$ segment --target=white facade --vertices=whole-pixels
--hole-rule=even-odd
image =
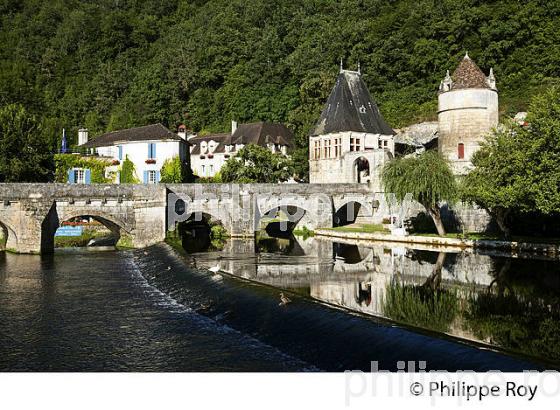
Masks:
[[[165,161],[178,156],[183,160],[186,158],[186,152],[187,148],[184,141],[174,140],[155,140],[151,141],[130,141],[116,142],[114,146],[98,147],[96,150],[100,156],[111,158],[116,161],[119,161],[120,165],[108,167],[106,171],[106,176],[110,176],[111,173],[118,173],[118,170],[126,158],[133,162],[135,170],[135,176],[138,181],[145,183],[155,183],[159,182],[161,175],[161,169]],[[119,183],[118,176],[115,181]]]
[[[349,183],[354,182],[369,183],[376,192],[381,190],[379,174],[382,166],[394,156],[394,137],[390,135],[383,135],[348,131],[310,137],[310,183]]]
[[[241,149],[249,144],[253,144],[268,148],[272,152],[287,156],[292,145],[293,133],[283,125],[263,122],[244,124],[238,124],[232,120],[231,133],[212,134],[205,136],[195,136],[188,138],[190,145],[190,160],[193,173],[199,177],[208,178],[216,176],[220,171],[223,165]]]
[[[191,154],[191,167],[194,174],[200,177],[214,177],[218,172],[219,174],[221,168],[228,159],[235,155],[235,147],[228,145],[225,146],[223,152],[215,152],[220,143],[214,140],[208,141],[200,141],[200,154]],[[192,145],[190,149],[191,152],[196,148]],[[242,145],[238,148],[241,149]]]
[[[161,169],[166,161],[178,157],[184,164],[188,158],[188,143],[185,138],[175,134],[161,124],[154,124],[145,126],[110,132],[100,136],[89,142],[87,129],[79,129],[79,146],[90,154],[96,154],[102,159],[106,160],[108,165],[105,169],[105,177],[116,183],[120,183],[120,172],[123,162],[128,158],[134,165],[134,178],[141,183],[158,183],[161,178]]]

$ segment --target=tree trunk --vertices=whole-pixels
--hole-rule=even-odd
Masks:
[[[428,213],[432,218],[436,227],[438,235],[441,236],[445,236],[446,234],[445,228],[442,221],[439,207],[436,205],[434,206],[425,206],[426,209]]]
[[[446,252],[439,252],[438,256],[431,275],[427,279],[423,286],[428,287],[433,291],[438,290],[441,284],[442,276],[442,270],[446,257]]]
[[[506,240],[510,240],[511,238],[511,232],[509,226],[508,226],[506,221],[508,216],[511,210],[500,207],[498,207],[494,210],[494,214],[496,218],[496,221],[500,229],[503,233]]]

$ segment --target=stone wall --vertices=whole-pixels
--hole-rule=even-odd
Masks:
[[[463,174],[469,169],[472,156],[478,149],[485,136],[490,130],[498,125],[499,114],[498,107],[498,95],[496,91],[488,89],[461,89],[442,93],[438,97],[438,142],[439,150],[452,164],[455,173]],[[464,143],[464,159],[458,159],[458,143]]]

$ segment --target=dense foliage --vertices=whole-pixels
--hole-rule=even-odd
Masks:
[[[343,59],[345,66],[355,68],[360,61],[365,80],[390,125],[396,127],[435,116],[437,87],[446,69],[454,69],[466,50],[485,71],[493,66],[497,76],[502,110],[510,113],[524,108],[530,96],[560,76],[560,3],[556,1],[402,0],[252,0],[161,0],[156,2],[132,0],[102,0],[93,2],[77,0],[5,0],[0,3],[0,104],[21,103],[31,113],[45,119],[49,126],[43,130],[46,151],[56,149],[49,141],[65,126],[74,142],[79,125],[88,127],[93,135],[123,127],[161,122],[172,128],[183,122],[196,131],[226,131],[232,118],[240,121],[263,120],[287,122],[296,132],[298,151],[294,154],[301,173],[306,169],[307,134],[317,118],[336,77],[339,60]]]
[[[479,151],[475,153],[472,160],[474,168],[464,179],[462,185],[462,195],[465,200],[472,202],[485,209],[496,219],[506,238],[510,236],[510,228],[508,224],[508,216],[513,212],[523,212],[536,211],[546,215],[560,212],[560,88],[554,87],[533,98],[527,118],[528,126],[521,126],[515,123],[511,123],[490,135]]]
[[[432,218],[434,222],[439,235],[443,237],[446,233],[441,217],[440,208],[441,202],[453,203],[457,197],[457,188],[454,176],[446,160],[437,151],[427,151],[422,154],[399,158],[386,163],[382,171],[382,181],[384,189],[387,194],[395,194],[397,200],[402,201],[408,194],[412,195],[412,199],[420,203]]]
[[[91,183],[108,183],[112,181],[105,177],[105,169],[110,164],[105,160],[93,157],[85,157],[73,154],[57,154],[54,156],[55,162],[55,182],[64,183],[68,182],[68,170],[75,168],[91,169]]]
[[[35,117],[27,112],[24,107],[18,104],[11,104],[0,108],[0,182],[41,182],[52,178],[52,155],[45,149],[42,137],[43,126]]]
[[[249,144],[243,148],[233,157],[228,160],[221,169],[221,178],[222,182],[250,183],[274,183],[287,181],[291,177],[293,172],[292,163],[290,159],[279,153],[273,153],[268,148],[252,144]]]
[[[120,170],[120,183],[138,183],[140,182],[136,176],[135,167],[133,162],[129,159],[127,155],[121,165]]]
[[[160,182],[165,183],[180,183],[187,182],[190,174],[188,171],[188,167],[180,159],[178,155],[174,157],[166,160],[162,166],[161,171],[161,175]]]

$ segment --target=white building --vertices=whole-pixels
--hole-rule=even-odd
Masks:
[[[339,75],[318,122],[309,139],[310,183],[369,183],[376,192],[381,190],[379,174],[384,163],[393,157],[395,148],[393,129],[386,123],[361,76],[361,72],[345,70],[341,68]]]
[[[120,183],[120,171],[123,161],[128,158],[134,165],[135,176],[138,181],[145,183],[159,183],[161,176],[161,168],[166,160],[178,157],[184,162],[188,164],[188,144],[185,132],[181,138],[160,123],[151,125],[110,132],[88,141],[88,131],[84,129],[80,130],[78,139],[79,147],[96,154],[100,157],[111,161],[111,165],[106,168],[106,177],[112,180],[116,183]],[[74,169],[69,171],[69,183],[87,183],[87,170]]]
[[[237,122],[232,121],[232,129],[230,133],[213,134],[204,136],[195,136],[187,139],[191,145],[190,150],[190,162],[194,174],[200,177],[213,177],[218,173],[225,162],[237,153],[240,149],[249,144],[253,144],[267,147],[273,152],[277,152],[287,155],[293,147],[293,135],[292,131],[282,124],[276,124],[264,122],[241,124],[238,126]]]

